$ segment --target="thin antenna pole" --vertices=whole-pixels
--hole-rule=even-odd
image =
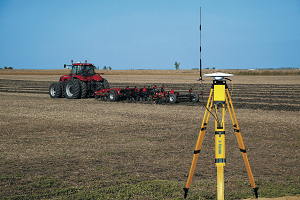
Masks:
[[[200,40],[200,58],[199,63],[200,73],[199,71],[200,75],[200,80],[202,80],[202,49],[201,45],[202,47],[201,36],[201,30],[202,32],[201,28],[202,30],[201,17],[201,6],[200,9],[200,24],[199,28],[200,32],[199,34]]]

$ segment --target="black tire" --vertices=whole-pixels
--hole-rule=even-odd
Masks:
[[[81,81],[80,80],[81,92],[81,98],[87,98],[87,84],[85,82]]]
[[[59,82],[61,86],[62,94],[62,96],[60,97],[65,98],[65,91],[64,93],[65,89],[65,88],[67,81],[61,81],[63,82]]]
[[[64,82],[58,82],[58,89],[60,92],[60,98],[64,98]]]
[[[81,87],[80,80],[76,79],[71,79],[73,80],[68,81],[65,86],[64,94],[66,98],[71,99],[79,99],[81,96]]]
[[[102,84],[104,89],[106,89],[110,88],[109,82],[105,79],[103,79]]]
[[[58,83],[52,83],[49,88],[49,94],[51,98],[61,98],[62,96],[62,85],[59,81]]]
[[[102,99],[102,101],[108,101],[108,96],[103,96]]]
[[[98,81],[96,81],[95,84],[95,89],[93,90],[96,90],[92,92],[95,92],[99,90],[104,89],[103,86],[102,82]]]
[[[147,96],[145,101],[153,101],[153,100],[152,96],[148,96],[148,98]]]
[[[169,103],[173,104],[177,102],[177,96],[174,94],[169,94],[167,99]]]
[[[113,102],[118,100],[118,96],[116,92],[117,91],[112,90],[109,92],[108,99],[108,100]]]
[[[145,101],[144,98],[145,97],[139,96],[137,97],[137,101],[138,101],[140,102]]]
[[[193,103],[199,102],[199,96],[196,94],[191,94],[191,102],[195,102]]]

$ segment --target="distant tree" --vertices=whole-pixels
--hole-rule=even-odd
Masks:
[[[107,70],[107,66],[105,66],[104,65],[103,70]]]
[[[4,69],[13,69],[13,67],[5,66]]]
[[[215,70],[215,67],[212,67],[213,70]]]
[[[207,69],[211,69],[208,67],[204,68]]]
[[[176,61],[174,64],[176,70],[179,70],[180,64],[180,63]]]
[[[112,70],[112,69],[109,65],[108,70]]]

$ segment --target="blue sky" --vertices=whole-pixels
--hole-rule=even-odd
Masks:
[[[78,61],[87,60],[100,67],[107,65],[115,69],[174,69],[174,61],[181,62],[181,68],[188,69],[198,67],[199,63],[199,7],[202,6],[202,58],[204,67],[229,68],[300,67],[300,0],[208,0],[98,0],[0,0],[0,67],[9,66],[16,68],[23,68],[58,69],[71,60]]]

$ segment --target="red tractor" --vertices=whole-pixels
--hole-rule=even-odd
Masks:
[[[59,82],[52,83],[49,88],[49,94],[51,98],[59,98],[64,97],[70,99],[88,98],[89,97],[94,96],[94,92],[102,89],[109,88],[109,84],[107,80],[103,78],[99,73],[95,73],[95,67],[93,64],[85,62],[86,63],[73,63],[73,61],[71,65],[64,65],[65,68],[70,66],[72,67],[71,71],[69,75],[64,75],[60,77]]]

